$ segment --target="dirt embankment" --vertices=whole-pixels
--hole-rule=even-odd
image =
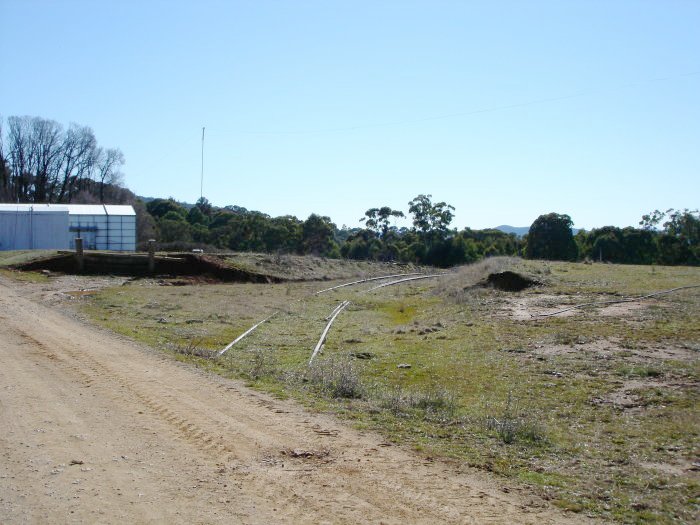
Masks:
[[[23,297],[17,284],[0,278],[0,523],[76,522],[81,523],[493,523],[564,523],[578,521],[578,517],[563,514],[525,493],[504,490],[501,480],[437,461],[431,461],[385,443],[375,435],[354,431],[323,415],[310,415],[292,402],[275,400],[247,389],[238,382],[212,377],[126,340],[81,323],[57,311]]]
[[[13,265],[14,269],[25,271],[45,270],[55,272],[90,275],[123,275],[140,277],[152,275],[189,276],[206,276],[222,282],[243,282],[266,283],[281,282],[285,280],[281,277],[238,267],[227,264],[219,258],[213,256],[183,253],[155,256],[151,268],[147,254],[89,252],[84,254],[80,263],[75,253],[60,252],[56,254]]]

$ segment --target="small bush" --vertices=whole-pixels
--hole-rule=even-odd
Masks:
[[[510,444],[516,441],[539,442],[544,440],[544,433],[542,429],[536,422],[532,421],[532,417],[519,407],[509,391],[507,400],[502,412],[496,416],[486,416],[485,426],[489,430],[496,431],[497,434],[504,443]]]
[[[406,415],[413,410],[419,410],[424,411],[427,415],[431,414],[445,416],[452,416],[456,411],[457,405],[454,393],[446,389],[438,388],[434,388],[421,391],[410,391],[398,386],[397,386],[388,391],[379,394],[379,406],[399,416]]]
[[[551,337],[554,343],[558,345],[573,346],[577,342],[579,337],[577,334],[563,331],[556,331]]]
[[[249,377],[256,380],[266,377],[272,377],[276,375],[278,371],[278,365],[275,351],[268,349],[256,348],[250,351],[250,361],[249,366],[246,372]]]
[[[210,359],[215,359],[218,353],[214,350],[206,349],[199,346],[201,342],[196,340],[191,340],[183,345],[174,344],[168,345],[169,349],[174,353],[180,355]]]
[[[361,399],[365,394],[365,389],[359,374],[358,366],[355,361],[349,356],[344,356],[340,357],[332,357],[328,359],[320,361],[315,361],[309,368],[306,374],[305,378],[307,382],[316,387],[325,394],[333,398],[356,399]]]
[[[276,250],[273,263],[278,266],[290,267],[292,264],[292,260],[289,254],[284,252],[280,250]]]
[[[624,377],[639,377],[643,378],[650,377],[659,377],[663,375],[663,373],[660,369],[644,366],[627,366],[618,369],[617,374]]]

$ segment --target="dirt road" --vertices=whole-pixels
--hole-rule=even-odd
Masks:
[[[239,383],[212,376],[84,323],[25,297],[18,285],[0,277],[0,523],[530,523],[534,524],[580,522],[577,516],[563,514],[524,493],[503,490],[503,482],[470,470],[459,472],[454,465],[429,461],[397,447],[388,446],[375,434],[355,432],[330,417],[309,414],[293,402],[280,401],[249,390]]]

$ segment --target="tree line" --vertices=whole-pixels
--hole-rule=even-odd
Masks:
[[[522,237],[494,229],[475,230],[468,228],[461,230],[450,228],[455,208],[444,202],[433,203],[431,195],[420,194],[408,203],[408,212],[412,219],[412,227],[398,227],[391,223],[406,214],[386,206],[367,209],[361,220],[363,228],[338,228],[329,217],[312,214],[305,220],[290,216],[272,217],[266,214],[236,206],[216,208],[203,198],[190,208],[171,199],[153,199],[145,205],[163,246],[173,249],[188,249],[192,247],[238,251],[275,252],[318,255],[323,257],[384,261],[410,262],[445,267],[474,262],[485,257],[502,255],[551,260],[593,260],[617,263],[640,264],[700,265],[700,216],[697,210],[668,210],[664,212],[655,211],[643,217],[639,228],[609,226],[572,234],[572,220],[568,215],[553,213],[542,215],[534,221],[528,234]]]
[[[312,214],[305,220],[290,216],[273,217],[258,211],[251,211],[237,206],[215,207],[203,198],[190,208],[172,199],[154,199],[146,204],[146,210],[153,219],[162,246],[172,249],[186,249],[193,247],[238,251],[277,252],[315,255],[334,258],[344,258],[383,261],[410,262],[443,266],[472,262],[486,256],[499,255],[519,255],[522,242],[514,235],[495,230],[476,230],[466,229],[460,232],[449,228],[455,208],[443,202],[433,203],[431,195],[420,195],[408,203],[413,220],[413,227],[396,227],[391,221],[404,216],[404,212],[386,207],[371,208],[365,212],[363,228],[338,228],[329,217]]]
[[[148,239],[156,237],[162,249],[193,249],[221,250],[310,254],[327,257],[418,263],[444,267],[473,262],[485,257],[501,255],[554,260],[596,260],[618,263],[688,265],[700,265],[700,216],[697,210],[656,210],[642,217],[638,228],[609,226],[572,234],[572,218],[565,214],[551,213],[538,216],[524,237],[494,229],[475,230],[450,228],[456,208],[445,202],[433,202],[431,194],[420,194],[407,203],[407,212],[411,219],[411,227],[396,227],[395,221],[406,217],[403,211],[381,206],[368,209],[360,220],[364,227],[337,227],[329,217],[312,213],[305,221],[290,215],[277,217],[235,206],[215,207],[204,197],[192,206],[161,198],[143,201],[122,185],[123,154],[119,149],[100,147],[90,127],[72,124],[65,128],[55,121],[38,117],[8,117],[5,127],[0,118],[0,202],[133,204],[137,214],[137,237],[142,248]]]
[[[525,239],[524,255],[529,258],[564,260],[593,260],[625,264],[700,265],[700,213],[696,210],[681,210],[669,209],[663,212],[656,210],[647,215],[643,215],[638,228],[607,226],[586,231],[580,231],[574,236],[571,231],[572,221],[569,216],[552,213],[537,217]]]

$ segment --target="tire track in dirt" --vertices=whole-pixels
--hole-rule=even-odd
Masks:
[[[69,361],[56,357],[56,353],[46,354],[45,357],[58,360],[63,366],[81,377],[86,385],[93,384],[93,377],[97,378],[99,384],[103,386],[105,381],[115,383],[121,389],[117,391],[117,401],[126,401],[129,395],[135,397],[183,437],[187,441],[196,446],[199,451],[211,452],[213,457],[219,461],[226,463],[244,458],[232,453],[232,445],[221,436],[216,436],[205,430],[205,424],[199,425],[184,417],[176,410],[170,408],[152,392],[127,379],[96,360],[88,354],[65,347],[63,351],[73,360]],[[408,495],[413,501],[421,501],[425,504],[435,504],[433,500],[418,493],[408,494],[405,488],[392,484],[384,484],[383,490],[395,492],[396,497],[405,499]],[[44,351],[48,350],[45,344],[28,334],[20,332],[22,337],[33,342]],[[256,405],[278,413],[272,402],[265,400],[257,400]],[[365,504],[373,504],[372,498],[359,498],[358,493],[362,492],[362,487],[358,486],[354,495]],[[354,475],[360,475],[362,471],[352,468],[343,468],[345,472]],[[92,372],[92,376],[84,371],[76,362],[84,363]],[[337,435],[337,431],[324,431],[322,435]],[[267,461],[272,468],[279,467],[280,463]],[[446,514],[440,509],[435,508],[436,514]],[[450,516],[453,520],[457,516]],[[308,468],[303,472],[309,472]]]
[[[137,400],[161,419],[168,424],[185,439],[198,447],[202,450],[211,451],[217,458],[222,459],[221,455],[233,452],[231,446],[220,436],[215,436],[209,433],[201,426],[190,420],[178,411],[172,409],[152,391],[143,387],[99,362],[86,352],[82,352],[79,345],[75,351],[66,346],[54,345],[53,351],[44,343],[23,330],[14,327],[14,331],[23,339],[41,351],[35,353],[53,361],[63,368],[80,377],[81,383],[89,388],[95,383],[114,396],[116,401],[124,402]],[[105,388],[106,381],[116,386],[117,390]],[[223,456],[224,460],[236,459],[234,456]],[[56,352],[62,352],[64,356],[59,356]]]
[[[171,429],[179,431],[187,442],[194,446],[194,453],[204,453],[220,461],[228,461],[233,457],[230,455],[222,457],[222,453],[230,452],[222,437],[217,438],[200,426],[181,416],[166,405],[166,401],[154,395],[146,389],[138,387],[137,383],[129,380],[105,366],[88,354],[61,344],[61,336],[50,347],[37,337],[15,327],[7,328],[26,343],[28,352],[35,357],[59,366],[67,374],[77,376],[84,386],[95,384],[96,389],[110,396],[116,403],[127,403],[135,398],[149,408],[161,420],[169,425]],[[50,330],[40,335],[42,339],[52,335]],[[261,493],[265,487],[261,485],[257,488]],[[285,497],[284,501],[292,501],[292,497]]]

